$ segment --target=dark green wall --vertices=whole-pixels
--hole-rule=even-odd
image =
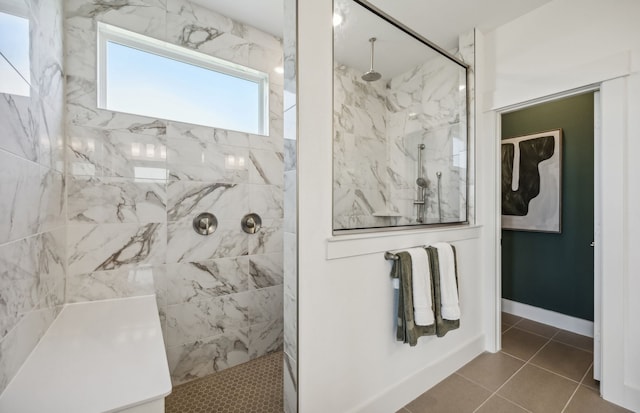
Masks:
[[[593,240],[594,188],[594,95],[589,93],[539,105],[502,115],[502,139],[560,128],[563,130],[562,145],[563,154],[562,165],[562,234],[556,234],[502,230],[502,297],[508,299],[587,320],[593,320],[593,249],[589,246]]]

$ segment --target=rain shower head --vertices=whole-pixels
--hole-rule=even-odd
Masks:
[[[375,71],[373,67],[374,61],[374,44],[377,39],[373,37],[368,40],[371,44],[371,60],[370,69],[361,76],[362,80],[367,82],[371,82],[379,80],[383,76],[379,72]]]

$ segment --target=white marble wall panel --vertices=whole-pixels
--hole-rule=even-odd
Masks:
[[[250,160],[249,167],[249,182],[253,184],[267,184],[282,187],[284,183],[283,181],[284,171],[283,165],[284,161],[284,155],[282,152],[278,152],[252,149],[249,155]]]
[[[242,292],[244,293],[233,294],[207,299],[193,301],[167,306],[168,345],[171,347],[188,343],[222,334],[229,330],[236,330],[249,327],[250,323],[249,315],[250,307],[256,306],[251,302],[253,296],[253,292]]]
[[[167,280],[167,304],[171,305],[185,303],[198,300],[209,299],[225,295],[247,291],[249,287],[249,257],[224,258],[202,262],[193,262],[182,264],[167,264],[167,273],[171,275]]]
[[[283,249],[283,219],[265,219],[262,223],[262,227],[258,233],[249,235],[248,240],[248,250],[249,254],[253,254],[282,253]]]
[[[134,268],[124,268],[107,271],[97,271],[85,274],[69,274],[67,281],[67,302],[80,302],[149,295],[156,293],[155,280],[164,277],[165,268],[162,266],[141,266]]]
[[[68,275],[87,274],[92,272],[131,268],[135,268],[142,265],[158,265],[164,263],[166,252],[166,225],[157,223],[141,224],[69,224],[67,238],[68,260]]]
[[[56,316],[60,306],[64,301],[65,277],[65,248],[64,227],[66,214],[63,152],[64,142],[64,87],[62,37],[62,1],[19,0],[11,5],[21,9],[21,16],[29,19],[29,67],[21,66],[9,53],[6,57],[14,67],[20,68],[22,76],[26,79],[30,95],[26,97],[0,93],[0,193],[0,321],[0,393],[6,387]]]
[[[263,323],[252,325],[249,329],[249,354],[251,359],[259,357],[263,355],[283,350],[283,321],[282,317],[277,318],[277,319]]]
[[[276,286],[281,286],[283,283],[283,253],[271,253],[273,254],[256,255],[250,256],[249,263],[249,287],[252,289],[258,289]]]
[[[204,340],[200,340],[180,346],[168,347],[167,352],[172,381],[175,385],[184,383],[197,378],[203,377],[236,365],[250,361],[248,329],[234,331],[230,330],[224,334]]]
[[[248,255],[249,245],[248,235],[242,231],[238,222],[231,223],[227,221],[220,221],[217,230],[206,238],[194,232],[192,225],[192,219],[186,219],[168,223],[167,244],[167,252],[166,259],[168,263],[205,261],[220,258]]]
[[[164,222],[166,218],[166,191],[164,181],[135,181],[118,178],[105,178],[73,176],[69,178],[68,193],[68,217],[70,222],[99,223],[143,223]]]

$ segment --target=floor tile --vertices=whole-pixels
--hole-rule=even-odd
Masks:
[[[503,322],[501,325],[502,329],[501,332],[503,333],[507,330],[513,327],[512,325],[508,324],[507,324]]]
[[[504,353],[484,353],[479,356],[458,370],[459,374],[488,389],[492,391],[496,390],[524,364],[524,362]]]
[[[516,316],[508,313],[502,312],[501,315],[503,324],[512,325],[513,325],[522,320],[522,317]]]
[[[513,328],[502,334],[502,351],[509,354],[522,359],[527,360],[537,352],[548,340],[540,336],[526,332],[517,328]]]
[[[517,324],[517,328],[549,338],[555,335],[560,329],[555,327],[533,321],[528,319],[524,319]]]
[[[593,354],[586,351],[557,342],[552,341],[545,346],[530,362],[536,365],[547,369],[566,377],[579,382],[583,377],[589,368],[593,361]]]
[[[585,336],[562,330],[554,337],[553,336],[553,340],[577,347],[587,351],[593,352],[593,338]]]
[[[631,413],[631,411],[608,402],[602,399],[597,392],[584,386],[580,386],[578,390],[567,407],[564,413],[622,413],[627,412]]]
[[[456,374],[449,376],[449,377],[405,406],[411,413],[454,413],[472,412],[484,402],[491,394],[489,391]]]
[[[527,413],[527,410],[524,409],[501,397],[496,395],[494,395],[479,409],[475,413]]]
[[[590,388],[599,392],[600,382],[595,380],[593,377],[593,366],[591,366],[586,375],[583,382],[581,384]]]
[[[174,387],[171,394],[165,399],[165,413],[200,413],[205,412],[228,413],[244,412],[279,413],[283,411],[283,352],[276,352],[251,361],[196,380]]]
[[[578,384],[552,373],[531,365],[527,365],[521,370],[498,391],[499,395],[535,413],[539,412],[543,413],[560,412],[573,393]]]

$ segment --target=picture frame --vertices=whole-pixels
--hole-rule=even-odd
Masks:
[[[561,233],[562,164],[562,128],[553,130],[505,139],[501,140],[502,208],[502,228],[508,230]]]

